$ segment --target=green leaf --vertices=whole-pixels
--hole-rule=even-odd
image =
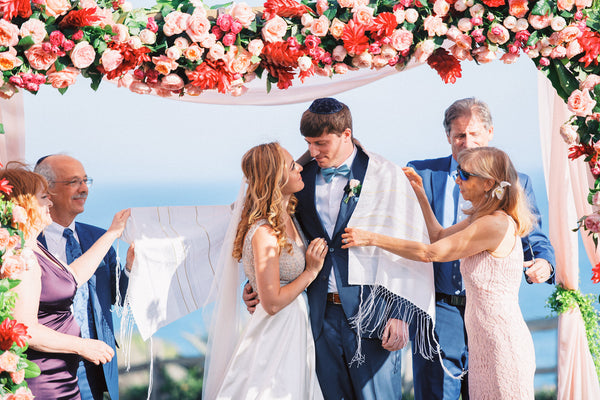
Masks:
[[[65,95],[63,94],[68,90],[68,86],[63,88],[58,88],[59,93],[61,93],[61,95]]]
[[[41,372],[39,367],[34,363],[29,360],[25,360],[27,364],[27,366],[25,369],[25,379],[33,378],[39,376]]]
[[[535,5],[531,12],[531,14],[538,15],[544,15],[548,14],[551,10],[551,7],[549,2],[545,0],[538,0]]]
[[[337,13],[338,9],[336,6],[331,6],[322,14],[324,15],[331,21],[334,19]]]
[[[561,61],[556,59],[552,59],[549,68],[555,72],[556,80],[551,79],[552,85],[556,89],[558,94],[566,101],[570,95],[574,90],[578,89],[579,83],[573,75],[564,65]]]
[[[537,30],[535,30],[529,37],[527,43],[528,46],[533,46],[537,43],[539,39],[539,35]]]
[[[4,134],[5,132],[4,127],[2,123],[0,123],[0,134]]]
[[[249,27],[247,29],[251,31],[252,32],[256,33],[257,31],[257,22],[255,18],[251,23]]]
[[[56,71],[62,71],[66,66],[57,59],[54,63],[54,68],[55,66]]]
[[[102,80],[102,75],[100,74],[94,74],[90,76],[90,77],[92,81],[90,85],[91,88],[95,91],[97,90]]]
[[[272,85],[269,79],[267,79],[267,84],[266,82],[267,89],[267,93],[271,93],[270,92],[272,88]]]
[[[262,59],[258,56],[254,55],[251,58],[251,63],[255,64],[260,62],[261,60]]]
[[[34,41],[31,35],[24,37],[18,42],[17,46],[21,46],[27,48],[28,48],[34,44]]]
[[[209,8],[212,10],[216,10],[222,8],[226,8],[233,4],[233,2],[227,2],[229,3],[221,4],[214,5]]]

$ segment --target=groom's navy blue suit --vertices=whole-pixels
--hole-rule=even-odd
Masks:
[[[464,323],[464,306],[450,304],[450,296],[465,295],[462,285],[462,278],[460,272],[460,261],[434,263],[434,274],[436,293],[436,331],[444,356],[446,367],[457,376],[463,368],[467,368],[468,356],[466,334]],[[432,361],[425,360],[416,353],[413,357],[413,371],[416,400],[444,399],[458,400],[461,390],[461,381],[453,379],[444,373],[437,357]],[[428,199],[436,217],[441,224],[444,219],[446,185],[451,168],[452,156],[442,158],[416,161],[412,161],[407,165],[413,168],[423,179],[423,185]],[[537,220],[537,224],[529,236],[522,238],[525,259],[531,259],[530,244],[534,257],[547,260],[550,264],[555,265],[554,251],[548,239],[541,230],[541,218],[530,181],[527,175],[519,173],[519,181],[527,196],[529,205]],[[552,275],[547,283],[555,282]],[[467,397],[469,393],[463,392],[463,400]]]
[[[313,159],[304,168],[302,175],[305,186],[303,190],[296,194],[298,201],[296,215],[306,236],[310,240],[320,237],[327,239],[329,251],[321,271],[307,290],[311,324],[316,347],[317,373],[324,396],[326,400],[341,399],[401,399],[400,357],[395,357],[381,346],[381,341],[375,337],[362,337],[362,352],[365,357],[364,364],[349,366],[357,346],[357,334],[348,324],[348,319],[357,313],[362,295],[365,300],[369,293],[368,286],[348,285],[348,250],[342,248],[342,235],[357,203],[356,198],[346,202],[342,201],[332,237],[329,236],[320,219],[315,202],[315,182],[320,169]],[[363,182],[369,159],[363,151],[357,147],[357,154],[353,162],[349,179],[356,179]],[[332,267],[334,272],[341,305],[335,305],[327,302],[328,282]]]

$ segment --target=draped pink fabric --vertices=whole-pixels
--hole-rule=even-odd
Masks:
[[[13,96],[10,100],[0,99],[0,123],[3,124],[5,133],[0,135],[0,161],[3,165],[12,160],[16,160],[25,161],[25,125],[24,114],[23,93],[19,92]]]
[[[563,100],[559,97],[547,78],[540,73],[538,77],[538,100],[542,154],[549,202],[549,234],[556,253],[556,275],[558,283],[569,289],[577,289],[579,277],[578,240],[577,233],[571,232],[577,218],[592,212],[592,208],[587,202],[588,189],[593,179],[586,164],[580,159],[573,162],[567,159],[568,147],[559,134],[560,126],[569,118],[570,114]],[[559,316],[558,335],[558,399],[600,399],[600,386],[593,361],[589,349],[583,321],[578,308]],[[595,265],[600,258],[590,237],[584,232],[582,237],[590,261]]]

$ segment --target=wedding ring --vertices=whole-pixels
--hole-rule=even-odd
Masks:
[[[344,239],[341,241],[345,244],[349,243],[348,242],[348,239]]]

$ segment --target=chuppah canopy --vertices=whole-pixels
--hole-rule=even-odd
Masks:
[[[481,63],[493,60],[499,48],[504,51],[503,62],[510,63],[522,52],[526,53],[552,82],[557,92],[540,94],[540,110],[551,97],[566,100],[573,115],[559,131],[571,149],[570,158],[584,157],[596,180],[586,201],[597,206],[599,167],[597,146],[600,108],[596,103],[598,56],[600,52],[600,15],[590,1],[561,2],[537,1],[530,11],[527,1],[486,0],[481,3],[437,0],[434,4],[413,1],[389,2],[368,5],[362,1],[318,1],[307,6],[291,1],[272,0],[265,2],[265,13],[258,17],[245,6],[236,4],[212,20],[198,2],[177,2],[176,6],[164,3],[151,10],[130,10],[124,5],[111,13],[105,2],[84,1],[76,5],[64,4],[56,9],[44,2],[18,7],[14,1],[2,3],[3,48],[0,65],[5,72],[2,93],[9,98],[17,87],[36,93],[40,83],[48,83],[64,92],[80,72],[91,78],[94,86],[105,76],[137,93],[155,93],[162,96],[187,95],[219,104],[266,104],[270,96],[284,104],[332,94],[352,87],[352,81],[360,85],[389,74],[414,59],[428,63],[448,83],[461,76],[460,61],[474,58]],[[586,363],[580,376],[593,377],[593,367],[585,353],[587,345],[569,353],[568,369],[559,368],[559,398],[569,398],[573,392],[593,399],[598,392],[598,378],[577,382],[574,378],[573,359]],[[583,211],[586,199],[579,200],[587,183],[580,173],[572,173],[574,191],[554,190],[549,201],[560,201],[561,207],[550,207],[556,213],[575,200],[578,205],[576,216],[581,218],[581,225],[595,237],[600,229],[594,210]],[[22,155],[22,107],[14,96],[9,102],[12,112],[2,105],[2,121],[7,132],[5,144],[7,159]],[[573,247],[562,249],[557,247],[557,276],[567,289],[576,289],[577,272],[566,273],[565,265],[578,265]],[[294,77],[311,83],[316,75],[348,77],[341,80],[322,78],[327,83],[319,87],[297,86]],[[274,90],[268,95],[253,91],[253,85],[263,86],[257,75],[287,91]],[[565,158],[567,145],[553,141],[548,158],[554,161],[561,150]],[[559,177],[547,167],[546,174],[550,191],[554,179],[564,185],[565,172]],[[565,225],[559,227],[551,214],[551,232],[567,232]],[[445,38],[453,43],[449,51],[440,46]],[[553,132],[543,127],[548,120],[541,111],[542,132]],[[599,268],[592,256],[596,280],[600,278]],[[301,90],[295,94],[288,89],[290,84]],[[244,96],[230,97],[214,91]],[[16,114],[16,126],[8,120]],[[555,123],[554,139],[559,128]]]

